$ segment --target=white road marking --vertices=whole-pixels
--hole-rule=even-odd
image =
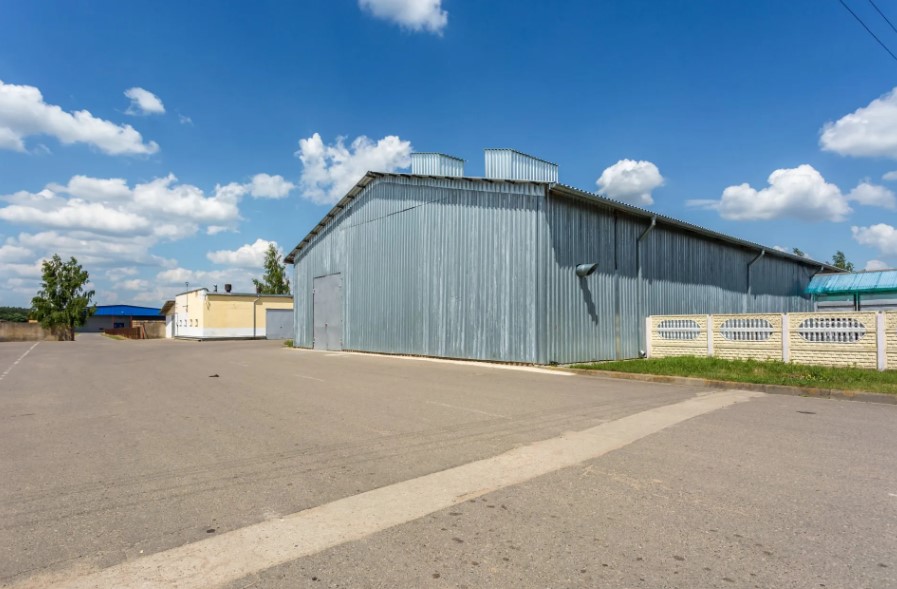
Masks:
[[[180,547],[135,559],[86,575],[73,570],[68,581],[56,575],[30,581],[32,586],[74,589],[115,588],[163,588],[196,589],[219,586],[268,568],[325,550],[425,516],[473,498],[596,458],[681,422],[765,394],[746,391],[725,391],[638,413],[585,430],[530,444],[493,457],[352,496],[274,520],[263,522]]]
[[[16,360],[0,375],[0,382],[10,373],[13,368],[21,362],[21,360],[25,358],[40,342],[36,342],[27,350]]]
[[[412,356],[393,354],[382,354],[371,352],[354,352],[344,351],[342,352],[323,352],[328,357],[335,357],[356,355],[364,357],[373,357],[393,359],[451,364],[482,368],[487,368],[528,372],[554,375],[559,376],[573,376],[574,373],[558,369],[524,365],[504,364],[486,361],[461,360],[420,356]],[[306,352],[321,353],[321,350],[300,349]]]
[[[313,380],[321,382],[325,382],[325,380],[323,379],[308,376],[299,374],[296,374],[297,377],[306,379]]]
[[[432,401],[424,401],[429,404],[434,405],[455,409],[463,411],[475,413],[492,417],[502,418],[506,419],[510,417],[506,415],[497,414],[479,410],[470,408]]]

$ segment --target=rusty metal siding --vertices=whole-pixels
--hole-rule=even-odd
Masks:
[[[339,271],[344,280],[344,349],[449,357],[528,362],[536,362],[535,306],[537,210],[545,189],[538,184],[482,183],[450,179],[387,177],[371,183],[341,214],[296,257],[296,307],[306,309],[297,322],[296,345],[311,346],[310,279]]]

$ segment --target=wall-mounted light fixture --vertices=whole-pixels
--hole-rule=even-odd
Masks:
[[[578,264],[575,269],[576,275],[581,278],[586,277],[594,273],[598,266],[598,263],[585,263],[583,264]]]

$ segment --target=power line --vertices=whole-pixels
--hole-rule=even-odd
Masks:
[[[888,24],[895,33],[897,33],[897,29],[894,25],[888,18],[879,8],[874,2],[873,0],[869,0],[869,2],[873,7],[879,14]]]
[[[840,4],[860,23],[863,27],[881,46],[895,61],[897,61],[897,57],[875,34],[863,21],[843,0],[839,0]]]

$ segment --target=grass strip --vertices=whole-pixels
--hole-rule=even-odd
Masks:
[[[897,371],[880,371],[850,367],[832,367],[795,364],[772,361],[742,360],[684,356],[676,357],[604,362],[574,365],[573,368],[592,370],[673,376],[694,377],[715,380],[841,390],[864,391],[897,394]]]

